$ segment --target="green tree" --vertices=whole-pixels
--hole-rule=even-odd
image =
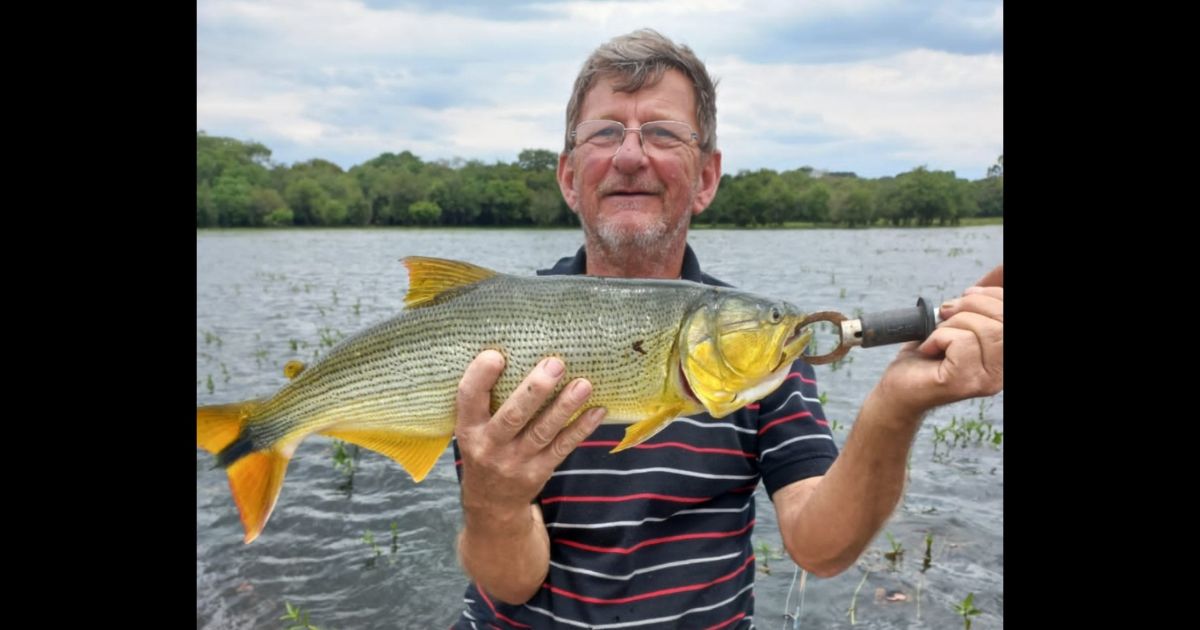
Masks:
[[[440,207],[436,203],[425,200],[412,203],[409,208],[409,214],[413,221],[420,225],[431,225],[435,224],[439,221],[442,212]]]
[[[524,149],[518,155],[518,165],[522,170],[529,171],[556,171],[558,162],[558,154],[552,151],[540,149]]]

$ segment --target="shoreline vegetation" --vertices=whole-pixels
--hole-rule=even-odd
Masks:
[[[308,230],[340,230],[347,229],[432,231],[437,230],[547,230],[578,231],[578,227],[566,225],[354,225],[324,226],[320,225],[284,225],[278,226],[197,227],[197,231],[209,232],[234,231],[250,231],[263,229],[303,231]],[[690,225],[689,230],[804,230],[827,229],[878,229],[893,228],[928,229],[997,225],[1003,225],[1003,217],[971,217],[962,219],[955,225],[904,225],[896,226],[889,224],[858,225],[852,228],[844,225],[796,221],[786,222],[782,225],[745,225],[741,226],[731,223],[721,223],[714,225],[707,223],[695,222]]]
[[[579,228],[578,220],[562,199],[555,174],[559,154],[545,149],[522,149],[513,163],[455,159],[428,162],[406,150],[398,154],[388,152],[347,170],[320,158],[288,165],[272,162],[270,149],[259,143],[197,132],[197,228],[364,227],[546,227]],[[731,228],[805,229],[961,226],[1003,224],[1003,156],[999,156],[984,178],[973,181],[957,177],[953,171],[932,171],[921,165],[893,177],[861,178],[852,172],[828,172],[807,166],[782,172],[765,169],[723,175],[714,202],[692,221],[692,229]]]

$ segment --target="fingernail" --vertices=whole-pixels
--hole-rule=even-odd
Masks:
[[[556,378],[560,377],[564,371],[564,365],[561,360],[552,357],[545,360],[543,364],[543,370],[550,376]]]
[[[965,289],[964,292],[965,295],[984,293],[984,288],[977,286],[972,286]]]
[[[589,425],[594,428],[600,424],[607,414],[607,408],[599,407],[589,411],[590,416],[588,420]]]
[[[957,309],[960,303],[960,299],[956,298],[945,302],[939,307],[942,309],[949,310],[953,310]]]
[[[592,388],[589,381],[581,379],[576,381],[572,386],[572,394],[581,399],[585,398],[590,395]]]

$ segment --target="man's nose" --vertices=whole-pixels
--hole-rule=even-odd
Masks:
[[[636,171],[644,165],[646,158],[640,130],[631,130],[627,129],[622,142],[618,147],[613,159],[614,165],[618,171],[625,173]]]

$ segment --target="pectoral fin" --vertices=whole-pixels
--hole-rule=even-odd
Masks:
[[[383,454],[395,460],[410,474],[415,482],[420,482],[425,478],[449,443],[451,435],[433,437],[417,436],[392,430],[335,429],[321,431],[321,434],[340,439]]]
[[[623,440],[609,452],[615,453],[635,446],[642,443],[666,427],[678,414],[684,410],[685,405],[681,403],[659,408],[652,416],[627,427]]]

